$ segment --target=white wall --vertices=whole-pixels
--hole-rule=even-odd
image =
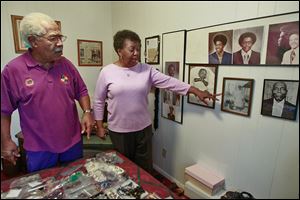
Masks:
[[[299,69],[294,67],[285,68],[277,67],[243,67],[242,68],[224,67],[219,68],[217,91],[220,92],[223,76],[248,77],[255,79],[253,105],[250,118],[244,117],[220,111],[220,104],[213,110],[190,104],[184,103],[183,123],[182,125],[160,118],[160,128],[156,132],[153,140],[154,154],[154,162],[157,169],[180,184],[184,183],[184,168],[195,163],[201,163],[206,166],[225,176],[227,189],[233,188],[249,191],[257,198],[299,198],[299,117],[294,121],[283,120],[260,115],[260,101],[262,93],[263,78],[294,79],[299,80]],[[112,62],[116,57],[112,45],[112,37],[115,32],[122,29],[130,29],[136,31],[144,42],[145,37],[160,35],[165,32],[195,28],[269,15],[295,11],[299,11],[299,1],[289,2],[278,1],[268,2],[261,1],[250,2],[123,2],[1,2],[1,70],[8,61],[17,56],[14,52],[10,15],[24,15],[30,12],[37,11],[45,13],[62,22],[62,32],[69,37],[64,46],[64,54],[77,66],[77,54],[76,39],[103,40],[104,58],[104,65]],[[93,93],[99,68],[91,67],[78,67],[81,74],[86,82],[91,93]],[[13,134],[19,130],[19,120],[14,118],[13,127]],[[162,147],[168,151],[166,159],[161,157]],[[153,94],[148,99],[153,102]],[[153,103],[148,108],[153,111]],[[161,70],[162,65],[155,66]]]
[[[42,12],[61,22],[62,29],[62,33],[68,37],[64,45],[64,56],[68,58],[76,66],[84,80],[88,88],[90,96],[93,97],[96,81],[101,67],[78,67],[77,48],[77,39],[81,39],[102,41],[103,47],[103,64],[104,66],[112,62],[112,32],[111,9],[111,2],[71,2],[39,1],[29,1],[15,2],[1,1],[1,72],[7,62],[19,55],[15,53],[10,15],[19,15],[23,16],[31,12]],[[13,115],[11,135],[13,135],[20,131],[18,112],[16,110]]]
[[[222,92],[222,81],[225,76],[233,77],[254,78],[254,84],[253,103],[250,118],[220,111],[220,102],[213,110],[186,103],[186,97],[184,101],[183,121],[181,125],[160,117],[160,126],[153,139],[154,159],[155,167],[160,171],[180,184],[184,184],[184,168],[195,163],[199,163],[226,177],[226,189],[237,189],[249,191],[257,198],[298,198],[299,190],[299,116],[296,121],[291,121],[268,117],[260,115],[263,82],[266,78],[299,80],[299,67],[293,67],[239,67],[219,67],[217,86],[217,92]],[[299,11],[299,2],[274,2],[204,2],[112,2],[112,9],[113,33],[122,29],[130,29],[136,31],[141,37],[144,51],[144,38],[172,31],[197,28],[241,20],[295,11]],[[161,157],[162,147],[168,151],[165,159]],[[149,97],[149,101],[153,102],[153,93]],[[148,107],[153,112],[153,103]],[[162,64],[155,66],[162,70]],[[185,72],[187,78],[187,68]]]

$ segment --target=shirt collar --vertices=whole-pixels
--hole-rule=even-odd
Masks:
[[[246,55],[250,55],[248,56],[251,57],[252,51],[253,50],[250,50],[246,53],[242,48],[241,53],[243,58],[245,54]]]
[[[283,101],[277,102],[274,98],[273,102],[273,106],[278,106],[283,107],[285,102],[285,99],[281,100]]]
[[[41,67],[43,65],[41,65],[35,60],[34,59],[31,53],[33,51],[29,48],[27,52],[23,55],[25,55],[25,62],[27,66],[27,67],[34,68],[32,67],[37,67],[37,66]],[[60,61],[56,61],[53,65],[53,67],[57,65],[59,62]]]
[[[24,54],[25,58],[25,62],[28,67],[34,67],[39,66],[38,62],[34,60],[31,53],[32,51],[31,49],[27,49],[29,50]]]

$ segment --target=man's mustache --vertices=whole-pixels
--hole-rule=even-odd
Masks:
[[[61,52],[63,51],[63,47],[58,47],[54,49],[55,54],[56,53]]]

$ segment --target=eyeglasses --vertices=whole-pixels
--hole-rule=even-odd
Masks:
[[[64,42],[67,38],[67,36],[61,35],[53,35],[46,37],[42,36],[38,36],[38,37],[42,37],[46,39],[52,43],[56,43],[60,40],[62,42]]]

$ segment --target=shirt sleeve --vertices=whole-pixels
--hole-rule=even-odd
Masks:
[[[107,87],[108,87],[106,79],[104,70],[102,70],[99,75],[96,84],[96,88],[95,88],[93,105],[94,113],[95,120],[103,120],[104,111],[105,107],[105,102],[107,95]]]
[[[166,75],[151,67],[151,76],[152,84],[156,87],[170,90],[171,91],[175,92],[182,95],[187,95],[187,93],[191,85],[188,84],[177,79]]]
[[[1,76],[1,114],[7,115],[10,116],[13,112],[13,111],[17,109],[18,99],[16,95],[13,94],[17,93],[15,92],[12,85],[13,79],[10,78],[9,71],[6,66],[4,70],[2,71]]]

